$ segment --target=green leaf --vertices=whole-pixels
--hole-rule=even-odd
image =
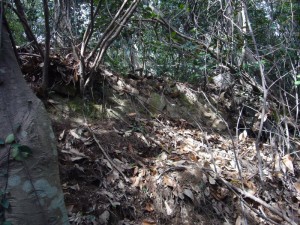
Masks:
[[[10,204],[9,203],[7,199],[2,199],[1,204],[3,207],[3,208],[8,209]]]
[[[12,225],[12,222],[8,221],[6,221],[2,223],[4,224],[2,225]]]
[[[154,12],[152,10],[150,18],[154,18],[159,16]]]
[[[32,154],[32,150],[27,146],[18,144],[15,144],[11,147],[13,147],[12,151],[12,155],[13,159],[17,160],[18,161],[22,161],[27,158]]]
[[[13,144],[12,147],[13,148],[12,151],[12,157],[15,159],[19,154],[19,146],[22,146],[19,144]]]
[[[7,144],[12,144],[15,140],[14,134],[10,134],[6,137],[5,142]]]
[[[174,38],[177,36],[177,33],[174,31],[171,32],[171,37]]]
[[[0,140],[0,145],[5,145],[5,141],[1,139]]]
[[[19,148],[19,150],[20,150],[23,157],[26,158],[28,158],[31,154],[32,156],[32,152],[31,148],[25,145],[21,145]]]
[[[295,81],[295,85],[299,85],[300,84],[300,80],[296,80],[298,81]]]

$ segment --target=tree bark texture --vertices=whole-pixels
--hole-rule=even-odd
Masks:
[[[65,225],[69,224],[67,213],[64,203],[64,198],[60,183],[58,165],[56,142],[49,118],[43,104],[32,92],[24,80],[18,64],[14,55],[6,26],[2,30],[2,35],[3,46],[0,50],[0,138],[5,139],[8,135],[13,133],[17,142],[23,145],[27,145],[32,151],[32,155],[23,161],[17,161],[12,158],[11,149],[9,145],[0,145],[0,190],[6,193],[5,196],[9,203],[9,207],[4,214],[4,220],[17,225]]]
[[[54,39],[57,43],[59,47],[64,47],[62,48],[71,47],[72,45],[72,38],[69,36],[73,37],[72,33],[74,29],[77,26],[73,26],[73,29],[72,27],[70,14],[72,13],[72,7],[74,8],[76,7],[74,1],[66,0],[55,0],[54,3],[54,14],[53,37]]]
[[[45,32],[45,50],[44,59],[43,72],[42,89],[44,93],[45,97],[47,94],[49,83],[49,64],[50,46],[50,38],[51,38],[50,34],[49,15],[48,1],[47,0],[43,0],[44,14]]]

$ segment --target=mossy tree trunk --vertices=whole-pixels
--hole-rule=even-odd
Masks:
[[[3,46],[0,51],[0,139],[4,139],[10,134],[14,134],[17,143],[28,146],[32,151],[32,155],[22,161],[18,161],[13,158],[11,144],[0,145],[0,199],[3,204],[0,207],[0,225],[5,221],[20,225],[40,225],[44,224],[51,225],[64,225],[69,224],[59,177],[56,142],[49,118],[43,104],[32,92],[24,80],[18,64],[16,60],[6,27],[4,25],[1,34]]]

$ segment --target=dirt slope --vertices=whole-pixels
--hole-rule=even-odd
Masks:
[[[52,119],[58,143],[61,177],[71,224],[245,224],[245,220],[250,224],[299,224],[299,159],[296,154],[283,154],[265,139],[261,140],[260,149],[263,160],[264,182],[259,181],[255,144],[256,122],[260,114],[249,108],[259,109],[259,101],[251,86],[237,81],[227,89],[212,82],[203,91],[199,87],[159,78],[130,76],[124,78],[103,68],[99,73],[93,93],[84,101],[69,92],[61,91],[67,89],[60,86],[45,102]],[[31,81],[31,87],[36,85],[32,80],[38,81],[38,75],[27,71],[26,79]],[[241,112],[241,102],[249,107]],[[240,94],[246,91],[251,92],[251,97]]]

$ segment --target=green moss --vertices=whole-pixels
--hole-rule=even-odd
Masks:
[[[83,106],[83,101],[78,97],[73,99],[70,100],[70,102],[69,100],[67,104],[70,110],[77,113],[82,112]]]
[[[99,104],[95,104],[92,102],[85,102],[81,99],[78,97],[71,100],[67,103],[68,105],[69,110],[72,112],[80,114],[84,113],[87,118],[90,119],[96,119],[103,118],[106,114],[106,109],[102,107],[104,106]]]
[[[148,103],[150,108],[149,108],[151,112],[155,114],[158,113],[159,113],[165,108],[166,104],[165,98],[164,95],[160,95],[156,93],[152,93],[147,103]]]

